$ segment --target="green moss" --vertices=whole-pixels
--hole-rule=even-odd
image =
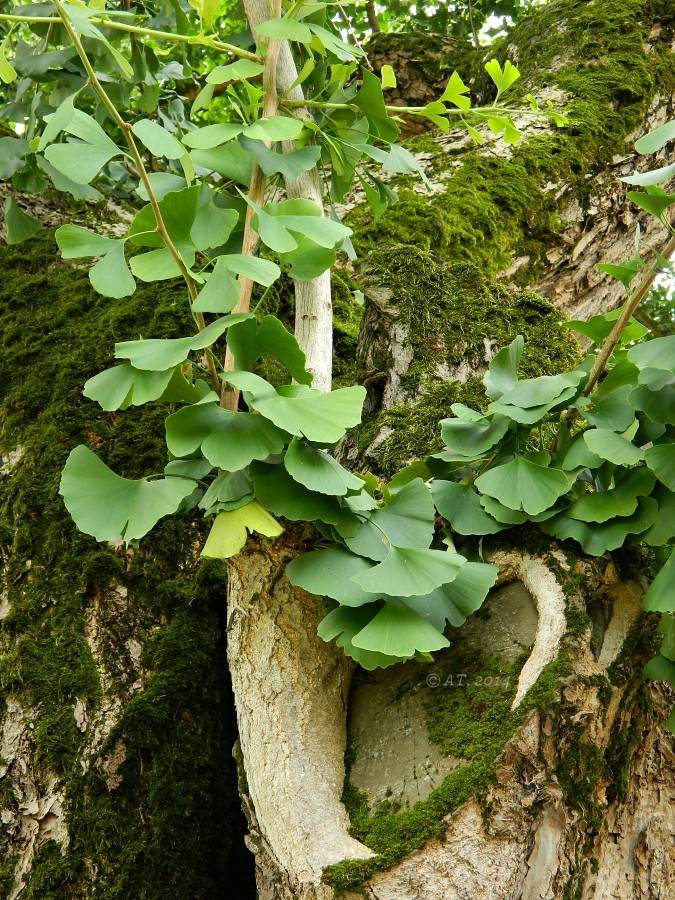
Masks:
[[[614,156],[630,152],[625,139],[641,125],[657,88],[664,97],[675,87],[675,66],[671,49],[675,18],[670,0],[557,0],[533,12],[512,31],[505,46],[518,48],[517,63],[522,75],[512,95],[514,103],[528,91],[536,93],[554,88],[568,99],[569,127],[528,138],[514,148],[508,160],[479,148],[461,153],[447,152],[443,142],[434,144],[428,134],[404,142],[413,153],[431,154],[429,172],[444,188],[429,197],[409,176],[394,178],[391,186],[399,192],[400,201],[375,224],[366,203],[353,210],[347,220],[357,231],[355,246],[362,255],[384,242],[408,244],[431,252],[451,262],[469,261],[479,265],[484,273],[495,274],[507,268],[515,258],[530,257],[515,277],[519,284],[530,284],[548,263],[544,255],[554,233],[564,227],[564,209],[574,197],[584,209],[588,204],[589,176],[610,164]],[[468,81],[474,75],[473,100],[484,105],[494,99],[494,87],[477,75],[476,60],[458,59],[449,62]],[[567,189],[560,200],[550,185],[564,185]],[[662,29],[656,38],[648,35],[656,19]],[[497,57],[503,62],[507,51],[495,48]]]
[[[571,672],[569,661],[564,655],[546,668],[517,711],[510,709],[516,690],[519,672],[526,659],[526,654],[513,667],[501,661],[454,655],[435,665],[443,686],[449,672],[462,672],[467,676],[462,685],[437,689],[428,708],[429,735],[447,754],[469,760],[469,764],[453,770],[428,798],[404,810],[386,801],[371,816],[366,794],[347,782],[343,799],[350,815],[353,835],[378,854],[374,859],[341,863],[327,870],[326,879],[339,894],[355,888],[376,872],[388,868],[433,838],[442,836],[447,825],[443,819],[472,796],[480,795],[494,781],[496,762],[504,746],[534,708],[546,709],[560,689],[560,680]]]
[[[559,327],[561,315],[550,303],[534,293],[511,291],[487,278],[478,267],[467,264],[449,266],[434,260],[430,254],[412,247],[395,247],[377,250],[369,256],[362,281],[388,291],[392,296],[388,302],[398,325],[408,333],[407,342],[414,352],[408,370],[401,375],[401,383],[412,402],[419,400],[413,408],[407,404],[366,416],[359,432],[359,446],[365,448],[385,424],[395,429],[378,450],[378,470],[385,475],[391,475],[414,458],[421,458],[441,448],[438,420],[451,415],[451,403],[462,402],[479,409],[486,406],[484,390],[479,377],[443,382],[441,373],[452,373],[464,366],[481,373],[486,367],[486,348],[494,350],[507,344],[519,334],[525,335],[525,346],[520,369],[523,378],[573,369],[579,359],[578,346],[570,334]],[[389,367],[389,360],[382,360],[383,372]]]
[[[85,271],[58,262],[51,233],[47,231],[19,247],[0,247],[0,454],[21,446],[24,454],[0,489],[0,539],[10,611],[0,626],[0,701],[15,697],[39,712],[31,736],[35,772],[56,774],[63,793],[70,843],[63,851],[51,841],[41,849],[22,897],[89,898],[94,877],[98,898],[163,898],[170,896],[214,900],[239,876],[226,873],[233,832],[243,830],[230,754],[235,722],[228,691],[222,625],[226,580],[224,566],[200,563],[193,550],[204,528],[198,521],[166,521],[129,556],[77,532],[58,496],[59,474],[69,451],[79,442],[89,443],[117,471],[133,478],[161,470],[166,460],[162,410],[131,409],[120,415],[105,413],[81,396],[83,381],[112,362],[113,342],[143,336],[174,337],[192,326],[182,290],[174,283],[141,286],[133,297],[111,302],[92,292]],[[140,643],[146,684],[130,701],[97,758],[85,772],[78,761],[87,735],[78,730],[73,711],[79,700],[91,718],[98,716],[102,694],[97,665],[88,646],[85,623],[94,603],[115,643],[101,649],[113,689],[129,677],[127,641]],[[127,589],[131,601],[127,611],[107,594],[111,584]],[[109,779],[109,760],[118,759],[121,782]],[[0,877],[9,883],[11,860],[7,860]],[[0,855],[7,840],[0,830]]]

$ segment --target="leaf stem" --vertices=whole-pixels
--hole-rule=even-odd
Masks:
[[[589,396],[593,390],[606,367],[616,346],[619,342],[623,331],[633,314],[647,295],[659,271],[650,269],[645,276],[636,291],[626,303],[613,328],[598,355],[591,371],[588,382],[583,392],[583,396]],[[669,259],[675,252],[675,234],[669,240],[663,251],[663,257]]]
[[[148,196],[157,223],[156,230],[179,269],[186,284],[191,304],[196,298],[198,293],[196,284],[171,238],[167,229],[156,197],[141,155],[132,134],[132,127],[120,115],[101,84],[81,42],[78,34],[70,21],[60,0],[52,0],[84,66],[90,84],[108,110],[124,136]],[[221,384],[212,355],[208,353],[209,369],[214,387],[219,390]],[[200,331],[207,327],[202,313],[196,313],[195,318]]]
[[[92,16],[90,20],[93,24],[136,35],[141,35],[175,43],[185,43],[193,45],[202,45],[233,54],[255,62],[262,62],[261,57],[234,45],[222,41],[216,38],[176,34],[110,20],[106,17],[98,16]],[[53,24],[63,21],[62,17],[25,16],[6,14],[0,14],[0,21],[11,21],[21,23]]]

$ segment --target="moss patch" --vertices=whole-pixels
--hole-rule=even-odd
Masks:
[[[129,556],[77,532],[58,496],[60,472],[68,453],[77,443],[89,443],[117,471],[133,478],[161,470],[166,460],[162,410],[131,409],[119,415],[106,413],[80,395],[83,381],[111,363],[113,342],[142,336],[175,337],[191,326],[186,302],[175,282],[140,286],[135,296],[114,302],[99,297],[91,290],[85,271],[58,262],[52,234],[46,230],[25,245],[0,248],[0,454],[22,447],[24,454],[2,486],[0,497],[0,540],[10,612],[1,624],[0,698],[16,697],[39,711],[31,741],[37,776],[54,771],[63,790],[71,844],[64,850],[49,841],[39,853],[23,895],[31,899],[90,897],[93,881],[99,898],[164,898],[168,896],[214,900],[232,883],[248,897],[246,865],[229,851],[243,829],[230,753],[235,718],[228,690],[222,626],[225,591],[225,568],[195,560],[194,545],[202,527],[199,522],[166,521]],[[116,643],[107,650],[106,669],[124,679],[123,657],[128,639],[139,642],[148,682],[124,709],[123,716],[86,773],[78,762],[85,737],[77,727],[73,710],[78,699],[94,717],[102,699],[98,671],[85,636],[85,620],[92,603],[99,604]],[[127,616],[106,605],[106,589],[115,583],[127,589],[133,604]],[[119,752],[121,782],[115,785],[106,778],[106,760]],[[11,859],[0,874],[9,883]],[[0,850],[7,842],[0,830]]]
[[[468,264],[448,266],[433,259],[430,254],[414,248],[397,246],[376,251],[369,256],[365,270],[367,282],[393,295],[386,305],[393,308],[397,326],[405,329],[407,345],[413,348],[413,359],[400,380],[411,402],[385,411],[376,410],[365,418],[359,432],[359,446],[364,449],[385,425],[395,430],[378,449],[378,471],[388,477],[408,463],[441,449],[439,421],[451,414],[450,405],[457,401],[476,408],[485,408],[487,402],[480,377],[472,376],[464,380],[443,380],[443,372],[456,372],[461,366],[478,373],[485,371],[487,348],[492,353],[511,342],[519,333],[525,336],[525,345],[520,371],[521,377],[555,373],[572,369],[579,361],[578,345],[570,333],[560,328],[561,313],[537,294],[509,290],[486,277],[478,267]],[[390,362],[383,359],[382,367],[385,372]]]
[[[370,816],[367,796],[347,782],[344,801],[350,815],[353,835],[378,854],[373,860],[347,861],[327,869],[326,879],[339,894],[356,887],[377,872],[387,869],[435,837],[440,837],[447,827],[444,818],[472,796],[480,795],[494,782],[496,762],[506,743],[534,709],[546,709],[560,689],[560,679],[571,672],[569,660],[564,656],[547,666],[517,711],[510,709],[517,688],[518,676],[527,655],[511,667],[500,660],[453,656],[444,664],[434,664],[442,682],[428,708],[429,735],[447,754],[470,760],[470,764],[456,769],[426,799],[403,811],[386,801]],[[463,685],[443,686],[450,671],[465,673]]]
[[[575,197],[584,209],[588,202],[588,176],[606,168],[614,156],[630,152],[625,139],[642,124],[654,94],[669,95],[675,86],[675,65],[671,48],[675,22],[672,4],[667,0],[556,0],[526,16],[494,53],[502,62],[510,56],[523,74],[512,95],[514,104],[529,90],[536,94],[553,88],[570,98],[567,108],[569,127],[530,137],[515,147],[509,160],[477,148],[448,152],[427,135],[412,138],[405,144],[414,153],[432,154],[426,164],[432,177],[443,184],[443,190],[428,196],[409,176],[392,179],[401,200],[375,224],[367,204],[358,205],[346,219],[357,230],[355,245],[361,255],[387,241],[410,244],[453,262],[473,261],[487,274],[495,274],[508,267],[515,257],[530,257],[516,277],[518,284],[531,284],[547,263],[544,254],[552,235],[564,226],[562,204]],[[494,100],[494,87],[476,70],[475,60],[460,58],[448,62],[469,82],[473,76],[473,102],[484,105]],[[418,56],[425,56],[428,35],[405,35],[407,42],[416,40]],[[565,184],[568,189],[563,200],[558,200],[548,185]],[[649,35],[655,21],[661,28],[657,37]]]

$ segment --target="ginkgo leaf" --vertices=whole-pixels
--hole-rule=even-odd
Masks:
[[[353,659],[366,670],[371,671],[378,668],[385,668],[400,662],[403,658],[358,648],[352,644],[352,638],[362,630],[377,613],[381,607],[377,602],[357,608],[341,606],[330,612],[319,624],[317,632],[322,639],[327,642],[337,638],[336,645],[341,648],[347,656]]]
[[[228,346],[237,369],[251,371],[260,358],[266,356],[276,357],[287,369],[292,378],[302,384],[310,385],[313,377],[305,368],[306,358],[294,335],[289,332],[278,318],[269,314],[259,322],[255,319],[249,319],[234,326],[228,333]]]
[[[460,484],[442,480],[436,480],[432,483],[431,490],[435,505],[439,512],[458,533],[468,535],[480,535],[493,534],[503,530],[506,526],[492,518],[481,505],[479,496],[470,484]]]
[[[655,473],[660,482],[666,486],[670,491],[675,491],[675,444],[670,443],[666,444],[657,444],[645,450],[644,455],[645,460],[650,469]]]
[[[392,546],[385,560],[372,568],[353,577],[353,580],[365,590],[377,595],[385,594],[402,597],[423,595],[454,580],[466,560],[460,555],[447,551],[413,548],[401,548]]]
[[[113,472],[86,446],[82,445],[71,451],[63,471],[59,491],[71,516],[80,530],[95,537],[99,541],[114,541],[122,536],[127,543],[140,539],[163,517],[176,512],[182,501],[193,492],[196,482],[184,478],[170,477],[149,481],[145,479],[135,480],[126,479]]]
[[[119,359],[128,359],[135,368],[159,371],[174,367],[185,360],[191,351],[201,350],[211,345],[231,326],[247,318],[249,314],[236,314],[220,318],[195,335],[176,339],[152,339],[121,342],[115,343],[115,357]]]
[[[214,465],[226,471],[233,472],[244,468],[254,460],[265,460],[271,455],[281,452],[288,439],[288,435],[262,416],[244,412],[225,410],[216,402],[202,402],[184,408],[166,418],[166,438],[169,451],[177,457],[192,455],[199,447],[206,458]]]
[[[292,477],[296,481],[313,491],[326,494],[342,496],[351,491],[360,490],[363,484],[362,480],[351,473],[325,452],[317,449],[296,437],[292,440],[284,457],[284,466]]]
[[[515,510],[522,510],[531,515],[540,513],[552,506],[558,498],[569,489],[569,482],[566,475],[560,470],[548,468],[522,456],[518,456],[509,463],[492,467],[476,479],[476,486],[482,492],[492,497],[508,508]]]
[[[318,443],[333,444],[339,440],[347,429],[360,423],[362,405],[365,399],[365,389],[360,386],[342,388],[326,393],[311,389],[305,385],[283,386],[276,389],[263,379],[253,373],[240,371],[223,374],[224,379],[246,393],[248,404],[285,431]]]
[[[276,537],[283,533],[283,528],[257,501],[253,501],[235,510],[218,512],[204,547],[201,553],[201,557],[221,559],[229,558],[237,554],[244,546],[248,537],[248,533],[254,531],[270,538]]]
[[[412,657],[417,652],[430,652],[449,646],[449,642],[437,628],[399,600],[392,598],[387,601],[382,608],[361,631],[352,638],[352,644],[363,649],[385,654],[389,656]]]
[[[431,622],[440,632],[444,629],[446,621],[455,627],[460,627],[483,603],[489,591],[494,585],[499,573],[498,567],[482,563],[465,562],[453,581],[440,587],[425,596],[401,598],[406,605]]]
[[[424,548],[428,547],[433,537],[435,516],[433,502],[429,489],[420,478],[416,478],[399,490],[387,504],[375,510],[367,521],[363,523],[353,535],[345,538],[345,544],[355,553],[380,561],[386,559],[392,545],[401,547]]]
[[[356,555],[336,545],[328,549],[316,550],[298,557],[290,562],[286,568],[286,574],[292,584],[316,595],[330,597],[345,605],[357,606],[373,602],[373,594],[364,590],[352,580],[352,576],[356,575],[373,566],[373,562]]]
[[[638,535],[648,530],[655,522],[658,511],[658,503],[651,498],[640,497],[636,511],[632,515],[613,519],[603,524],[594,523],[590,524],[573,519],[562,513],[540,524],[541,529],[547,534],[554,535],[562,540],[572,538],[580,544],[586,553],[598,556],[622,546],[629,535]]]
[[[644,604],[645,610],[650,611],[670,612],[675,611],[675,555],[672,551],[667,561],[661,569],[652,583],[645,597]]]
[[[632,515],[638,507],[638,497],[650,494],[655,482],[655,475],[643,466],[631,471],[627,477],[615,487],[609,490],[589,492],[585,494],[571,505],[566,512],[569,517],[586,522],[594,522],[603,523],[616,517],[624,517]]]

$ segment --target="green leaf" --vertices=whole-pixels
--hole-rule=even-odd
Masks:
[[[211,197],[207,202],[200,205],[197,210],[190,232],[190,236],[195,247],[200,251],[204,251],[210,248],[217,248],[226,243],[238,221],[239,216],[236,210],[218,207]]]
[[[244,144],[248,149],[252,151],[262,171],[268,176],[280,174],[289,179],[296,179],[302,174],[314,168],[320,159],[321,153],[321,147],[313,144],[301,148],[288,153],[278,153],[267,147],[260,141],[250,141]]]
[[[92,117],[76,109],[73,115],[64,127],[68,133],[80,139],[86,143],[107,151],[113,154],[121,152],[115,143],[107,134],[98,122]]]
[[[496,135],[504,134],[503,140],[506,144],[519,142],[521,138],[521,134],[513,122],[510,117],[493,117],[488,119],[488,125],[493,133]]]
[[[287,253],[280,254],[280,260],[282,264],[290,264],[291,268],[288,274],[293,281],[308,281],[318,277],[329,269],[335,264],[337,257],[335,251],[319,246],[309,238],[301,237],[297,241],[297,248]]]
[[[493,534],[502,530],[505,526],[488,515],[481,505],[479,496],[470,484],[460,484],[436,479],[432,484],[431,491],[437,510],[456,532],[466,535],[480,535]]]
[[[352,44],[348,44],[326,29],[311,22],[309,26],[314,36],[311,47],[321,53],[321,47],[344,61],[350,62],[364,55],[364,51]]]
[[[233,356],[236,369],[252,370],[259,359],[264,356],[273,356],[280,360],[287,368],[292,378],[303,384],[311,384],[312,375],[305,370],[305,356],[294,337],[275,316],[264,316],[260,322],[253,318],[249,318],[234,325],[228,334],[228,345]]]
[[[239,292],[239,286],[238,282],[225,266],[223,257],[217,257],[212,273],[208,277],[207,283],[201,290],[192,306],[193,312],[220,313],[229,313],[237,303]]]
[[[159,201],[163,199],[168,193],[182,190],[187,187],[185,179],[181,176],[166,172],[148,173],[148,178],[150,182],[154,196]],[[135,189],[140,199],[147,203],[150,198],[144,185],[140,183]]]
[[[314,448],[303,441],[294,438],[289,446],[284,459],[284,466],[295,481],[300,483],[310,490],[320,493],[341,496],[346,494],[350,491],[360,490],[363,484],[362,480],[345,469],[334,459],[323,451]]]
[[[498,521],[508,526],[522,524],[530,519],[526,512],[513,510],[503,505],[493,498],[483,494],[480,498],[481,506],[486,510],[488,514]]]
[[[244,130],[243,134],[247,137],[256,140],[276,142],[296,139],[303,130],[304,124],[302,120],[281,116],[267,116],[259,119]]]
[[[650,186],[664,183],[675,176],[675,163],[666,166],[654,169],[642,173],[638,173],[632,176],[619,178],[620,180],[631,185],[644,186]]]
[[[362,630],[380,609],[381,605],[376,603],[372,603],[366,606],[355,608],[341,606],[329,613],[321,622],[318,627],[317,632],[324,641],[328,642],[338,636],[336,644],[343,649],[345,655],[353,659],[366,670],[371,671],[377,668],[385,668],[400,662],[402,658],[370,651],[355,647],[352,643],[352,638]]]
[[[589,450],[583,438],[583,433],[579,433],[574,437],[570,446],[566,451],[560,464],[563,469],[571,472],[576,470],[591,469],[599,468],[603,461],[601,457]]]
[[[377,595],[384,593],[400,597],[424,595],[454,580],[466,560],[462,556],[448,551],[414,548],[403,548],[392,546],[386,558],[374,567],[360,574],[353,576],[353,580],[365,590]]]
[[[278,40],[284,40],[295,41],[306,44],[312,42],[312,32],[308,26],[293,19],[275,18],[256,25],[255,30],[262,36]]]
[[[59,227],[55,233],[56,242],[64,258],[70,259],[83,257],[102,256],[107,254],[122,241],[100,235],[80,226],[67,224]]]
[[[562,327],[575,331],[587,337],[596,344],[603,343],[612,330],[616,321],[623,310],[623,306],[606,314],[594,316],[586,322],[582,320],[572,320],[562,323]],[[631,343],[638,340],[648,333],[648,329],[632,317],[623,330],[621,337],[621,344]],[[634,275],[637,271],[637,265],[629,269]]]
[[[588,407],[581,410],[581,414],[585,420],[600,429],[622,432],[629,428],[635,418],[635,413],[629,404],[628,399],[633,389],[633,385],[627,384],[616,389]],[[592,394],[592,400],[597,401],[597,396]]]
[[[171,253],[164,247],[150,252],[131,257],[129,262],[131,270],[136,277],[145,282],[152,282],[172,279],[181,276],[181,270]]]
[[[439,99],[440,102],[448,101],[463,111],[468,112],[471,106],[471,101],[466,95],[470,90],[468,86],[464,84],[461,78],[457,72],[454,70],[443,93]]]
[[[152,372],[137,370],[127,363],[107,369],[88,379],[84,386],[83,395],[99,404],[103,409],[109,411],[126,408],[130,405],[139,405],[160,398],[165,391],[174,375],[174,370]]]
[[[655,473],[660,482],[666,486],[670,491],[675,491],[675,444],[670,443],[655,445],[645,450],[644,455],[645,460],[650,469]]]
[[[49,176],[57,190],[69,193],[76,199],[102,200],[103,196],[99,191],[89,184],[84,185],[78,184],[68,178],[52,166],[44,157],[37,155],[35,159],[38,166]]]
[[[652,368],[661,369],[675,374],[675,334],[663,337],[657,338],[631,348],[628,352],[628,359],[640,368]]]
[[[191,118],[194,118],[197,112],[207,107],[213,97],[215,89],[215,85],[207,83],[199,92],[194,100],[190,109],[190,114]]]
[[[656,195],[645,193],[629,191],[625,197],[639,207],[657,218],[661,218],[668,208],[675,203],[675,195],[662,194]]]
[[[311,389],[305,385],[285,386],[276,389],[262,378],[250,372],[228,372],[223,375],[224,379],[247,394],[247,403],[281,428],[290,433],[318,443],[333,444],[339,440],[347,429],[360,423],[362,405],[365,399],[365,389],[361,386],[342,388],[326,393]]]
[[[80,142],[70,142],[59,144],[51,144],[45,151],[45,158],[60,172],[77,184],[88,184],[109,161],[119,152],[116,148],[114,152]]]
[[[675,119],[672,119],[648,133],[635,142],[635,149],[642,154],[652,154],[663,148],[668,142],[675,139]]]
[[[622,283],[628,289],[631,283],[634,279],[639,269],[639,265],[637,260],[628,260],[619,265],[611,264],[596,264],[596,267],[607,273]]]
[[[0,81],[10,85],[17,77],[17,72],[9,62],[6,55],[6,50],[9,38],[8,35],[0,46]]]
[[[603,523],[616,517],[627,517],[634,513],[638,505],[638,497],[650,494],[655,482],[655,477],[646,467],[640,467],[629,472],[628,476],[612,489],[587,493],[573,503],[566,512],[569,517],[586,522],[594,522]]]
[[[662,681],[667,682],[671,689],[675,690],[675,662],[659,654],[647,663],[643,671],[643,677],[656,681]]]
[[[511,389],[503,393],[497,402],[500,408],[508,406],[529,409],[535,407],[546,406],[557,404],[562,396],[567,393],[569,388],[577,386],[586,373],[581,370],[551,376],[546,375],[520,381]],[[491,403],[490,408],[494,407],[496,403]]]
[[[480,416],[479,421],[463,421],[458,418],[454,419],[445,419],[441,421],[441,435],[449,450],[434,455],[444,461],[467,460],[478,459],[493,448],[505,435],[509,431],[510,423],[508,418],[502,416],[486,417]]]
[[[536,515],[551,507],[559,497],[569,489],[569,481],[563,472],[540,465],[522,456],[518,456],[512,461],[489,469],[475,480],[476,487],[482,492],[492,497],[510,509],[524,511],[531,515]]]
[[[483,603],[489,591],[494,585],[499,573],[498,567],[482,563],[465,562],[453,581],[424,596],[403,598],[403,603],[431,622],[439,631],[443,631],[446,620],[454,627],[460,627]]]
[[[617,465],[633,465],[644,458],[643,452],[623,436],[604,429],[592,429],[584,432],[584,440],[588,448],[599,456]]]
[[[199,507],[207,510],[207,516],[210,512],[231,511],[245,505],[254,499],[253,486],[246,469],[233,472],[225,472],[214,479],[199,503]],[[212,465],[206,461],[210,471]]]
[[[229,82],[244,80],[256,77],[264,72],[264,65],[251,60],[244,59],[240,59],[226,66],[218,66],[209,72],[206,78],[206,83],[217,85]]]
[[[138,137],[148,150],[155,156],[170,159],[179,159],[185,152],[181,143],[168,131],[156,122],[149,119],[143,119],[136,122],[132,127],[133,134]]]
[[[383,89],[395,88],[397,84],[395,73],[391,65],[386,64],[382,66],[380,74]]]
[[[389,552],[392,545],[411,548],[428,547],[433,537],[435,516],[433,500],[428,488],[420,478],[416,478],[398,491],[388,503],[373,512],[368,521],[364,522],[353,535],[345,538],[345,544],[355,553],[376,560],[384,560]]]
[[[140,539],[163,517],[175,513],[181,503],[195,488],[195,481],[170,477],[150,482],[146,480],[129,480],[114,473],[88,448],[81,444],[71,452],[64,468],[59,491],[78,529],[100,541],[113,541],[122,536],[127,543]]]
[[[55,112],[50,115],[45,117],[46,124],[38,144],[38,151],[42,152],[48,144],[52,142],[70,123],[75,115],[74,101],[80,92],[75,92],[60,103]]]
[[[229,271],[247,278],[266,287],[270,286],[282,274],[279,266],[269,260],[242,254],[230,254],[222,257],[224,267]]]
[[[442,633],[429,622],[399,600],[392,599],[387,601],[383,607],[371,621],[357,634],[352,639],[352,644],[362,649],[382,653],[388,656],[411,657],[417,652],[430,652],[450,645]]]
[[[128,359],[135,368],[159,371],[171,368],[185,361],[190,352],[203,349],[210,346],[224,333],[227,328],[246,318],[251,314],[237,314],[220,318],[195,335],[176,339],[154,339],[120,342],[115,344],[115,357],[119,359]]]
[[[653,581],[645,597],[644,604],[645,610],[649,611],[670,612],[675,611],[675,557],[672,551],[670,556]]]
[[[263,417],[245,412],[236,412],[221,408],[217,402],[205,402],[186,407],[169,416],[165,421],[167,446],[172,455],[182,457],[191,455],[199,449],[212,465],[233,473],[244,468],[254,460],[263,460],[282,451],[289,437]]]
[[[254,158],[252,153],[234,140],[225,146],[211,149],[196,149],[191,151],[190,156],[196,165],[215,172],[243,185],[250,185],[252,167]]]
[[[256,498],[268,509],[275,514],[296,521],[321,521],[334,526],[339,529],[353,529],[358,521],[352,512],[340,506],[338,498],[310,491],[300,484],[294,481],[282,465],[278,464],[271,465],[260,462],[251,465],[250,474],[254,484]]]
[[[17,244],[35,236],[39,230],[43,227],[41,222],[23,212],[11,196],[6,198],[4,205],[4,218],[6,230],[6,240],[9,245]]]
[[[315,243],[326,248],[334,248],[343,242],[348,236],[352,234],[352,230],[338,221],[323,217],[321,207],[312,201],[308,200],[288,200],[280,203],[268,204],[263,210],[277,222],[291,231],[300,233]]]
[[[628,399],[630,405],[634,410],[642,411],[655,423],[675,425],[675,383],[662,386],[658,391],[646,386],[640,386],[631,392]]]
[[[190,148],[202,150],[207,150],[212,149],[228,142],[240,135],[246,128],[246,124],[220,123],[219,124],[209,125],[187,133],[181,138],[184,145]]]
[[[362,67],[361,71],[362,79],[362,86],[352,101],[353,105],[365,113],[368,119],[372,124],[378,136],[387,143],[395,143],[399,133],[399,128],[387,112],[380,80],[366,69]]]
[[[672,542],[675,535],[675,493],[669,491],[660,485],[658,485],[652,496],[658,503],[658,512],[654,524],[640,537],[643,542],[655,547],[660,547]]]
[[[329,597],[349,606],[357,606],[373,602],[373,594],[365,591],[352,580],[352,576],[357,575],[373,566],[372,562],[356,555],[336,545],[328,549],[316,550],[298,557],[291,561],[286,568],[286,574],[291,584],[316,595]]]
[[[116,299],[132,295],[136,289],[136,283],[131,273],[125,257],[124,244],[121,240],[100,260],[89,270],[88,277],[94,289],[103,296]]]
[[[503,71],[497,59],[492,59],[485,65],[485,69],[497,87],[497,99],[520,77],[520,73],[516,67],[508,60],[505,61]]]
[[[518,381],[517,374],[524,346],[524,339],[522,335],[518,335],[508,346],[501,349],[490,362],[486,373],[483,379],[487,395],[490,399],[497,400],[505,393],[513,389]]]
[[[544,533],[557,536],[560,540],[575,539],[587,554],[598,556],[622,546],[629,535],[638,535],[650,528],[656,520],[658,508],[657,502],[650,498],[640,497],[637,510],[630,516],[612,520],[604,524],[594,523],[590,525],[575,519],[571,519],[563,513],[559,514],[548,520],[541,522],[539,526]]]
[[[254,531],[270,538],[276,537],[283,533],[283,527],[254,500],[250,503],[233,511],[223,511],[218,513],[201,554],[202,557],[220,559],[229,558],[237,554],[244,546],[248,537],[248,533]]]

